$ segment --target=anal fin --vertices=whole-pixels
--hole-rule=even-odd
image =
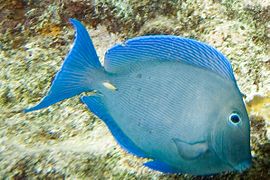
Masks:
[[[157,160],[153,160],[155,161],[151,161],[144,163],[145,166],[151,169],[165,173],[171,174],[176,173],[181,173],[181,171],[179,171],[179,170],[172,167],[167,164]]]
[[[84,96],[81,98],[82,102],[86,104],[89,109],[97,116],[104,121],[120,146],[125,150],[130,153],[136,156],[146,158],[150,158],[146,154],[129,139],[122,131],[115,122],[111,116],[108,112],[105,103],[104,105],[103,97],[98,95],[93,95],[95,96]]]

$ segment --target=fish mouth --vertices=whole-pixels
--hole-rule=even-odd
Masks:
[[[249,160],[245,160],[247,161],[244,161],[239,164],[235,166],[234,167],[235,170],[241,172],[247,169],[251,166],[251,161]]]

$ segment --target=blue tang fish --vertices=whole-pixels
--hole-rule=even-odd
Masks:
[[[227,58],[214,48],[206,44],[191,39],[169,35],[158,35],[137,37],[116,45],[106,52],[104,66],[102,66],[86,29],[78,20],[70,19],[76,30],[76,37],[73,46],[56,76],[47,95],[35,106],[24,111],[28,112],[44,108],[63,100],[84,92],[94,91],[94,95],[81,97],[82,102],[98,117],[103,120],[120,146],[128,152],[140,157],[152,159],[143,164],[149,168],[166,173],[186,173],[194,175],[206,175],[229,171],[242,171],[251,166],[250,137],[250,127],[248,115],[239,89],[236,82],[231,65]]]

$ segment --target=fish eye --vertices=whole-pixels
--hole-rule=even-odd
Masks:
[[[232,122],[234,124],[238,124],[241,120],[240,116],[236,113],[232,113],[229,117],[230,122]]]

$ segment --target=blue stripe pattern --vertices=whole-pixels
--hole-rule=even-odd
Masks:
[[[170,35],[155,35],[151,36],[144,36],[131,39],[122,44],[118,44],[113,47],[106,52],[105,59],[105,68],[108,72],[115,73],[125,71],[126,67],[133,62],[152,60],[156,60],[177,61],[197,66],[198,67],[210,70],[218,74],[224,78],[235,81],[232,68],[230,63],[226,57],[216,49],[204,43],[191,39]]]
[[[92,69],[101,69],[102,67],[100,63],[94,47],[89,35],[87,31],[83,25],[78,21],[74,19],[70,19],[70,21],[74,27],[76,31],[76,36],[72,47],[70,51],[66,57],[61,68],[58,73],[57,73],[49,91],[47,95],[35,106],[24,110],[24,112],[28,112],[41,109],[49,106],[53,104],[76,95],[82,92],[91,90],[89,82],[90,82],[90,77],[88,76]]]

